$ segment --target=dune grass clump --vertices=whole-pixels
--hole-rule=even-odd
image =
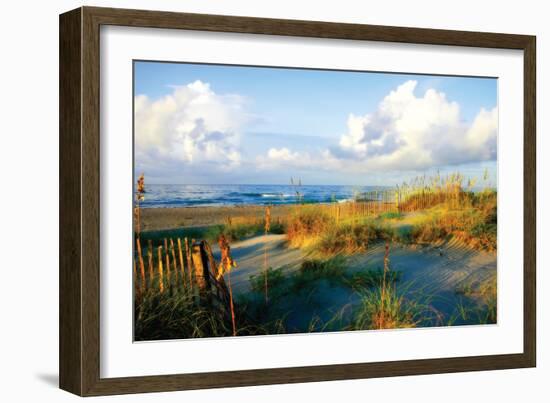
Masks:
[[[291,289],[295,291],[303,290],[314,286],[317,281],[322,280],[327,280],[330,284],[335,285],[340,284],[345,274],[346,267],[344,257],[338,255],[327,259],[308,259],[303,261],[299,270],[292,273],[291,280]]]
[[[497,247],[497,224],[479,223],[469,230],[467,242],[474,248],[477,249],[491,251],[495,251]]]
[[[452,209],[442,206],[436,207],[427,211],[425,217],[413,226],[411,233],[413,240],[418,243],[428,243],[440,241],[453,237],[473,248],[479,250],[484,250],[492,252],[497,250],[497,230],[496,201],[489,200],[480,205],[475,205],[458,209]]]
[[[420,177],[399,187],[400,196],[399,207],[399,212],[418,212],[424,217],[410,230],[410,241],[418,243],[429,243],[443,241],[452,237],[461,241],[474,249],[492,251],[496,251],[497,197],[497,192],[489,186],[488,172],[486,172],[483,179],[485,186],[482,191],[474,191],[477,180],[473,179],[466,180],[464,176],[459,173],[455,173],[443,178],[439,174],[431,178],[425,177]]]
[[[231,319],[218,310],[211,307],[196,305],[193,294],[187,293],[175,293],[150,291],[143,296],[140,303],[135,305],[135,331],[134,336],[136,341],[151,340],[162,340],[187,338],[229,336],[233,334]]]
[[[439,221],[439,217],[434,215],[435,216],[428,217],[425,221],[414,226],[410,232],[410,236],[415,243],[429,243],[439,241],[446,239],[449,234],[448,229],[441,226]]]
[[[334,227],[326,231],[320,239],[316,248],[320,253],[325,255],[346,254],[350,254],[363,252],[367,250],[371,242],[379,240],[392,239],[394,235],[393,229],[371,220],[358,224],[346,224]]]
[[[355,311],[351,326],[352,330],[390,329],[399,328],[409,328],[416,327],[421,321],[423,310],[419,303],[404,298],[404,296],[399,294],[394,286],[390,285],[385,286],[380,285],[373,289],[364,289],[360,294],[360,305]]]
[[[321,236],[335,226],[335,219],[328,214],[324,212],[309,206],[299,206],[294,214],[288,219],[286,227],[286,234],[290,247],[305,247],[316,243]]]
[[[390,240],[386,240],[384,259],[384,266],[381,272],[381,278],[375,287],[365,288],[358,291],[360,298],[360,305],[355,311],[354,317],[352,321],[351,328],[355,330],[360,329],[383,329],[406,328],[416,327],[419,324],[426,321],[431,315],[427,315],[427,308],[420,304],[419,299],[406,299],[404,290],[398,292],[395,283],[400,277],[400,273],[396,273],[390,269]]]
[[[473,187],[477,181],[474,179],[467,180],[461,173],[455,172],[443,177],[438,173],[430,177],[425,175],[416,177],[410,181],[398,186],[399,200],[399,207],[400,211],[415,211],[430,208],[437,205],[444,204],[456,207],[463,205],[468,201],[467,193],[472,191]]]

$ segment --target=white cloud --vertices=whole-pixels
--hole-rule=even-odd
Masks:
[[[152,100],[145,95],[135,96],[135,141],[136,159],[146,164],[155,165],[161,161],[165,164],[188,164],[213,163],[222,168],[239,165],[241,157],[238,147],[240,129],[248,118],[244,110],[245,99],[237,95],[220,95],[215,93],[206,82],[196,81],[185,86],[174,87],[173,92],[157,100]]]
[[[308,163],[311,159],[309,153],[299,152],[292,152],[287,147],[277,148],[271,147],[265,155],[261,155],[256,158],[256,162],[259,169],[276,169],[280,167],[302,167]]]
[[[497,107],[489,111],[482,108],[471,125],[465,124],[461,118],[459,104],[448,101],[444,93],[429,88],[420,98],[413,94],[418,82],[410,80],[404,83],[385,97],[373,113],[362,116],[349,115],[347,123],[347,133],[341,136],[338,147],[332,147],[331,152],[336,158],[355,161],[351,165],[369,170],[394,169],[398,170],[413,169],[422,169],[440,165],[457,164],[478,161],[494,160],[496,156],[496,143],[498,116]]]
[[[327,149],[311,153],[300,151],[294,151],[286,147],[269,149],[267,153],[257,159],[260,168],[267,169],[294,168],[361,173],[377,171],[401,171],[422,170],[440,166],[495,160],[497,150],[496,145],[497,137],[498,111],[496,107],[489,111],[482,108],[471,124],[467,124],[462,120],[459,103],[448,101],[444,93],[429,89],[420,97],[413,94],[418,82],[412,80],[404,83],[388,94],[380,103],[374,112],[361,116],[350,114],[347,120],[347,132],[341,135],[337,144]]]
[[[312,153],[301,151],[292,151],[286,147],[280,148],[270,148],[265,155],[261,155],[256,158],[256,164],[259,169],[274,170],[284,168],[308,170],[332,170],[340,167],[341,163],[327,150],[322,150]]]
[[[496,157],[497,147],[497,137],[498,115],[497,107],[492,109],[493,110],[488,111],[484,109],[481,110],[475,119],[472,125],[467,131],[465,141],[465,145],[469,150],[470,154],[480,160],[491,160]]]
[[[267,154],[268,159],[276,161],[296,161],[300,159],[300,154],[296,152],[292,153],[288,148],[284,147],[279,149],[275,148],[270,148]]]

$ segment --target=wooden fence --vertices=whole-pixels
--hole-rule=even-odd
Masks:
[[[376,190],[355,194],[351,200],[345,201],[319,204],[313,205],[317,212],[335,217],[337,222],[346,222],[360,217],[371,216],[376,216],[385,213],[396,212],[409,212],[427,209],[439,204],[445,203],[453,207],[457,207],[469,200],[467,193],[458,188],[452,189],[432,189],[427,187],[425,188],[399,188]],[[302,206],[310,209],[312,205],[306,204],[296,204],[297,212]],[[229,223],[238,221],[235,217]]]
[[[420,210],[432,207],[438,204],[446,203],[453,206],[458,206],[463,202],[468,199],[468,193],[464,191],[459,187],[455,186],[448,188],[432,188],[428,187],[420,188],[400,188],[371,191],[357,194],[354,198],[354,203],[341,203],[344,205],[357,205],[347,208],[359,208],[363,213],[363,215],[374,215],[386,212],[403,212]]]
[[[209,304],[219,308],[229,316],[230,298],[223,276],[218,276],[218,265],[214,257],[209,243],[205,240],[199,241],[177,238],[165,238],[162,245],[154,246],[150,239],[146,247],[142,247],[140,238],[136,238],[136,248],[134,258],[134,283],[137,301],[149,292],[156,293],[186,293],[194,298],[198,304]]]

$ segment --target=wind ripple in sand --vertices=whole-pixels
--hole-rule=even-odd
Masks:
[[[449,314],[457,305],[461,297],[456,293],[460,286],[482,281],[496,272],[497,266],[496,254],[487,252],[473,250],[457,241],[451,241],[438,246],[418,246],[392,245],[390,251],[390,269],[402,272],[402,277],[398,287],[409,295],[422,296],[429,300],[431,305],[443,313]],[[383,243],[371,247],[367,253],[355,256],[348,262],[355,270],[383,268],[384,248]]]

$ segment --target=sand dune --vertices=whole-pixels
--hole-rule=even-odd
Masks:
[[[455,292],[462,286],[482,281],[495,274],[497,269],[497,263],[496,254],[471,249],[456,241],[450,241],[437,246],[430,245],[416,246],[392,245],[390,252],[390,266],[392,270],[402,272],[402,278],[398,285],[405,294],[428,301],[436,310],[447,314],[454,310],[461,297]],[[348,262],[355,271],[367,268],[383,268],[384,245],[380,244],[372,247],[367,253],[353,256]]]
[[[238,267],[232,271],[231,278],[232,284],[235,292],[245,292],[249,290],[249,277],[263,272],[264,268],[264,254],[267,249],[268,257],[268,266],[275,268],[283,267],[291,270],[299,267],[305,255],[303,251],[286,247],[286,236],[277,234],[269,234],[252,238],[230,245],[233,258],[238,262]],[[219,255],[217,247],[213,247],[214,254],[218,259]]]
[[[393,244],[390,250],[390,268],[402,272],[402,278],[398,285],[403,291],[417,299],[423,296],[436,310],[449,315],[455,308],[460,296],[455,292],[461,285],[481,281],[496,272],[496,254],[476,251],[464,246],[458,242],[451,241],[437,246],[412,246]],[[306,254],[300,249],[287,248],[284,235],[268,235],[256,237],[235,243],[231,246],[233,256],[240,266],[232,272],[232,283],[236,293],[243,293],[249,290],[249,276],[262,273],[264,266],[264,250],[267,249],[270,267],[276,268],[283,267],[289,270],[298,269]],[[366,253],[350,256],[347,262],[350,271],[356,271],[383,268],[384,244],[373,245]],[[340,299],[344,305],[353,300],[352,295]],[[329,302],[334,303],[334,298],[327,298]],[[330,307],[334,310],[339,307]]]

